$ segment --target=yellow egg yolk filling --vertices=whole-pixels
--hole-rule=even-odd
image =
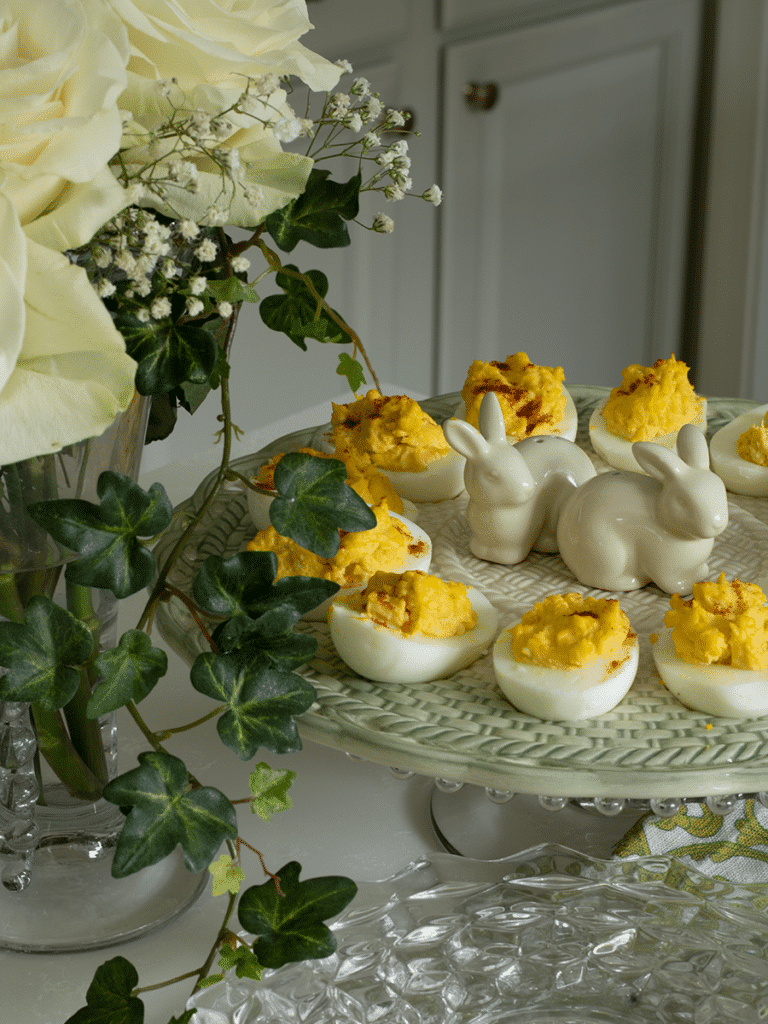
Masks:
[[[418,570],[401,573],[376,571],[361,593],[345,598],[345,602],[377,624],[397,630],[407,636],[415,634],[440,639],[458,636],[475,627],[478,615],[473,609],[465,586],[459,582],[446,581]]]
[[[360,497],[370,505],[378,505],[382,499],[386,500],[390,510],[402,515],[404,508],[401,498],[395,491],[390,481],[384,476],[370,463],[364,464],[352,458],[349,453],[339,454],[330,454],[307,447],[298,449],[299,452],[322,458],[337,458],[344,462],[347,469],[347,483]],[[284,453],[280,453],[261,466],[254,480],[265,488],[274,489],[274,471]]]
[[[686,423],[694,422],[701,413],[702,401],[695,393],[688,379],[688,366],[671,354],[668,360],[659,359],[650,368],[633,363],[622,371],[622,384],[612,390],[603,411],[608,432],[632,442],[652,440],[677,430]]]
[[[546,668],[565,669],[580,667],[600,657],[623,660],[622,650],[628,639],[634,639],[628,617],[617,600],[588,597],[577,593],[549,595],[522,616],[521,622],[510,630],[512,653],[517,661]]]
[[[355,460],[372,463],[381,470],[420,472],[436,459],[447,456],[451,451],[440,426],[412,399],[406,396],[384,396],[372,388],[364,397],[347,405],[333,405],[331,424],[336,453],[351,453]]]
[[[504,362],[475,360],[471,365],[461,393],[466,409],[465,419],[477,428],[480,404],[485,394],[491,390],[498,395],[504,416],[507,435],[516,440],[534,434],[550,433],[562,419],[567,404],[562,385],[564,378],[563,368],[533,365],[524,351],[507,357]]]
[[[716,582],[706,581],[693,584],[691,600],[683,600],[678,593],[670,598],[670,609],[664,617],[665,626],[672,628],[672,638],[678,657],[691,664],[720,664],[742,669],[765,670],[768,666],[768,609],[765,595],[759,586],[734,579],[731,583],[722,572]]]
[[[749,427],[746,431],[739,435],[737,443],[737,454],[744,460],[759,466],[768,467],[768,413],[760,424],[755,424]]]
[[[293,541],[280,535],[272,526],[258,532],[246,547],[250,551],[273,551],[279,560],[276,578],[295,575],[325,578],[345,587],[365,582],[378,569],[394,570],[401,567],[409,556],[417,556],[424,553],[426,542],[414,539],[406,525],[389,514],[388,505],[384,501],[373,508],[378,524],[370,530],[346,533],[341,531],[339,550],[332,559],[323,558],[301,547]]]

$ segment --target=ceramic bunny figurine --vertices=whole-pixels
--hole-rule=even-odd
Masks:
[[[479,430],[463,420],[453,419],[446,421],[443,426],[445,436],[451,447],[466,458],[464,480],[469,499],[467,518],[471,532],[470,549],[476,557],[503,564],[515,564],[524,560],[532,549],[544,552],[557,552],[557,522],[560,509],[567,496],[597,472],[588,456],[574,443],[562,437],[541,435],[526,438],[513,445],[507,438],[502,410],[496,393],[488,392],[482,400],[479,416]]]
[[[713,548],[714,540],[728,525],[728,509],[725,485],[709,468],[708,444],[699,429],[691,424],[681,427],[677,440],[677,453],[652,442],[636,442],[632,447],[633,454],[648,476],[626,471],[616,471],[598,475],[571,494],[561,512],[557,532],[561,557],[580,582],[588,586],[613,591],[635,591],[651,581],[667,593],[691,594],[692,584],[708,576],[707,560]]]

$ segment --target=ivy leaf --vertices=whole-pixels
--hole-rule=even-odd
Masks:
[[[356,894],[357,888],[351,880],[340,876],[329,876],[299,881],[301,865],[291,861],[278,872],[282,897],[271,880],[259,886],[250,887],[240,898],[238,915],[241,926],[256,937],[254,951],[263,967],[276,968],[290,962],[327,957],[336,949],[336,940],[323,921],[340,913]]]
[[[271,625],[274,630],[281,621],[280,628],[286,632],[307,612],[338,591],[338,585],[329,581],[306,577],[284,577],[276,581],[277,559],[273,552],[245,551],[225,559],[214,555],[208,557],[196,575],[193,584],[193,594],[196,602],[204,610],[212,614],[230,618],[236,616],[256,618],[270,611],[286,613],[285,619],[273,619]]]
[[[209,293],[215,298],[217,306],[221,301],[227,301],[234,305],[243,302],[258,302],[260,297],[251,285],[235,276],[231,276],[220,280],[207,279],[206,297]]]
[[[109,590],[118,598],[124,598],[151,584],[155,571],[155,562],[152,553],[137,538],[155,536],[167,528],[172,518],[172,506],[162,486],[155,482],[147,493],[127,476],[106,470],[99,477],[97,488],[100,506],[77,498],[35,503],[28,507],[29,515],[56,540],[77,552],[80,558],[67,564],[66,579],[72,582]]]
[[[141,766],[119,776],[105,787],[103,794],[106,799],[122,808],[130,807],[125,824],[118,838],[112,868],[112,877],[124,877],[165,858],[177,845],[181,845],[186,869],[195,874],[208,866],[223,841],[236,839],[237,827],[234,807],[220,791],[211,787],[191,788],[186,767],[179,758],[158,751],[144,751],[137,756]]]
[[[282,295],[271,295],[264,299],[260,306],[260,314],[263,321],[271,330],[284,333],[299,347],[306,352],[307,347],[305,339],[310,338],[322,343],[342,344],[351,342],[350,336],[334,321],[325,308],[321,306],[303,280],[279,272],[276,276],[276,283],[283,291]],[[328,289],[328,279],[321,271],[311,270],[306,272],[318,294],[324,299]],[[297,271],[297,266],[288,263],[285,269]]]
[[[147,323],[141,322],[133,313],[121,313],[115,319],[115,325],[125,339],[127,352],[138,363],[135,380],[137,390],[143,395],[154,395],[166,393],[186,381],[197,384],[205,384],[217,362],[218,343],[212,332],[194,322],[174,323],[169,320]]]
[[[212,888],[212,896],[218,896],[227,891],[234,894],[239,892],[240,886],[245,877],[245,873],[239,865],[233,865],[231,857],[223,853],[217,861],[207,867],[213,877]]]
[[[269,662],[274,667],[289,671],[307,662],[316,652],[319,643],[316,639],[305,634],[292,632],[292,626],[296,623],[293,609],[280,608],[267,611],[256,620],[239,615],[218,626],[213,634],[214,642],[221,653],[239,652],[241,657],[248,660]]]
[[[296,773],[288,769],[272,769],[265,761],[256,765],[249,778],[249,787],[254,796],[251,805],[252,813],[257,813],[265,822],[269,822],[275,813],[289,809],[293,806],[293,801],[286,793],[296,779]]]
[[[88,718],[97,718],[131,702],[138,703],[149,694],[161,677],[166,673],[168,660],[165,652],[152,646],[149,636],[142,631],[133,629],[123,634],[117,647],[101,652],[94,661],[95,672],[103,679],[94,689],[88,703],[86,713]]]
[[[117,956],[98,967],[86,993],[86,1006],[67,1019],[66,1024],[144,1024],[144,1005],[141,999],[131,994],[138,984],[138,974],[132,963],[122,956]]]
[[[274,753],[289,753],[302,749],[294,716],[308,709],[316,698],[316,690],[300,676],[246,660],[235,654],[216,654],[205,651],[195,659],[190,674],[192,685],[200,692],[227,705],[228,710],[217,718],[217,730],[223,743],[243,760],[250,759],[261,745]]]
[[[299,197],[268,216],[265,222],[266,229],[280,249],[290,252],[301,239],[319,248],[343,247],[350,244],[350,237],[344,221],[356,219],[359,209],[359,193],[363,177],[358,173],[345,183],[336,182],[330,179],[330,171],[313,167],[304,191]]]
[[[247,946],[239,945],[234,949],[225,944],[221,948],[220,952],[219,965],[224,972],[229,971],[234,965],[236,977],[241,978],[245,977],[260,981],[264,969],[255,954]]]
[[[93,653],[94,643],[92,635],[83,622],[45,596],[37,595],[30,600],[26,608],[24,624],[0,620],[0,664],[8,670],[0,679],[0,699],[13,702],[38,702],[45,710],[53,710],[63,707],[74,695],[79,685],[79,673],[75,667],[87,662]]]
[[[278,494],[270,504],[270,517],[273,525],[278,532],[321,557],[330,558],[339,550],[339,529],[349,532],[372,529],[376,526],[376,517],[367,504],[346,484],[347,470],[343,462],[337,459],[319,458],[305,453],[291,452],[282,457],[275,468],[274,484]]]
[[[350,357],[346,351],[339,354],[339,364],[336,370],[337,375],[346,377],[350,389],[353,393],[357,393],[366,382],[362,366],[357,360]]]

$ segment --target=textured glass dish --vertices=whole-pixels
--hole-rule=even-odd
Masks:
[[[661,627],[670,598],[652,585],[618,596],[640,638],[641,658],[637,680],[615,710],[583,723],[544,722],[514,710],[496,686],[489,655],[448,679],[422,685],[372,683],[353,674],[335,653],[326,624],[308,623],[299,626],[319,640],[318,655],[301,670],[318,690],[318,700],[299,722],[302,736],[381,764],[494,789],[547,796],[637,798],[701,797],[768,790],[768,717],[745,720],[713,717],[684,708],[658,681],[647,635]],[[478,586],[500,611],[500,629],[516,621],[535,601],[552,592],[574,590],[606,596],[579,585],[558,556],[533,553],[520,566],[500,566],[474,558],[469,551],[464,494],[450,501],[420,503],[418,521],[433,538],[432,573]],[[751,582],[765,583],[764,555],[768,550],[768,500],[731,496],[729,527],[717,540],[709,564],[713,577],[721,571]],[[242,486],[233,482],[230,490],[210,507],[203,518],[197,539],[179,561],[171,582],[185,593],[191,593],[193,575],[210,554],[226,557],[244,549],[253,531]],[[158,608],[157,622],[166,641],[191,664],[205,643],[182,602],[174,599]],[[259,453],[237,461],[234,467],[247,476],[274,454],[308,444],[314,432],[309,429],[278,440]],[[578,386],[571,388],[579,413],[579,443],[591,454],[586,424],[596,403],[606,395],[606,389]],[[749,402],[711,399],[709,424],[712,431],[749,407]],[[458,396],[450,395],[425,401],[422,406],[440,422],[455,411]],[[180,509],[192,512],[199,508],[210,486],[210,477]],[[162,549],[176,541],[183,516],[158,545]]]
[[[593,1024],[622,1021],[628,1024],[756,1024],[768,1015],[768,965],[764,952],[768,931],[766,887],[721,883],[665,857],[648,857],[627,861],[597,861],[561,847],[544,845],[487,866],[438,855],[385,882],[370,883],[333,926],[339,946],[330,958],[265,972],[261,983],[231,978],[201,992],[186,1005],[197,1008],[196,1024],[505,1024]]]

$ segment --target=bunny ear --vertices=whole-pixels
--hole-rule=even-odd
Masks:
[[[452,418],[443,423],[443,431],[448,444],[459,454],[463,456],[468,460],[478,459],[488,455],[490,451],[490,446],[479,431],[466,421]]]
[[[653,442],[635,442],[632,446],[632,453],[640,466],[644,470],[651,476],[662,481],[672,476],[679,475],[685,464],[677,454],[664,446]]]
[[[481,400],[478,418],[478,425],[483,436],[490,442],[497,442],[506,441],[506,427],[499,397],[494,391],[488,391]]]
[[[708,469],[710,464],[708,445],[704,436],[697,426],[689,423],[679,429],[676,446],[679,455],[687,465],[693,468]]]

